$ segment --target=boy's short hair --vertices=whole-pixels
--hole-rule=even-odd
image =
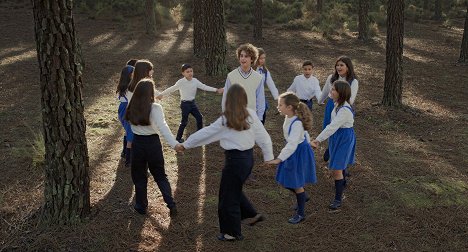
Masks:
[[[309,66],[311,66],[313,69],[314,67],[313,63],[309,60],[307,60],[303,62],[302,67]]]
[[[136,66],[135,65],[138,60],[136,59],[132,59],[128,60],[126,65],[132,66]]]
[[[183,72],[188,69],[193,67],[189,64],[185,63],[186,64],[182,64],[181,68],[181,72]]]
[[[238,60],[240,57],[241,52],[244,51],[251,57],[252,63],[253,64],[255,63],[258,58],[259,53],[257,48],[253,45],[249,43],[246,43],[239,46],[236,51],[237,57]]]

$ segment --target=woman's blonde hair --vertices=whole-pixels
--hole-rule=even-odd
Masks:
[[[247,109],[247,95],[244,88],[238,84],[234,84],[228,89],[226,97],[225,110],[223,113],[226,118],[226,126],[235,130],[240,131],[249,129],[250,125],[247,119],[250,115]]]
[[[294,93],[290,92],[287,92],[280,95],[278,99],[282,99],[285,105],[288,106],[292,106],[293,110],[298,118],[302,123],[304,128],[304,130],[309,131],[312,127],[312,114],[307,105],[300,101],[300,100]]]

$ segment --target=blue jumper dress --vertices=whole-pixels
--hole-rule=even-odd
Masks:
[[[329,139],[329,144],[330,158],[329,169],[334,170],[342,170],[346,169],[348,165],[351,165],[355,163],[355,155],[356,139],[354,129],[353,127],[349,128],[339,128]],[[354,115],[353,109],[349,106],[344,106],[336,109],[336,113],[343,108],[349,109]]]
[[[279,164],[277,168],[276,181],[280,184],[286,188],[294,188],[292,189],[303,187],[306,183],[310,183],[314,184],[317,182],[315,160],[314,153],[311,147],[306,138],[304,138],[304,141],[298,145],[294,153],[287,159],[283,161]],[[297,117],[291,124],[288,131],[288,135],[290,134],[293,123],[299,120]]]
[[[128,100],[126,96],[120,96],[119,95],[119,99],[122,97],[125,99],[125,103],[121,101],[119,106],[118,109],[118,118],[122,125],[125,130],[126,134],[126,140],[129,142],[133,142],[133,133],[131,129],[130,123],[124,119],[126,111],[128,104]]]

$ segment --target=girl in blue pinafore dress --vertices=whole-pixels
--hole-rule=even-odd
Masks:
[[[355,160],[355,153],[356,139],[353,126],[354,124],[354,112],[349,103],[349,101],[351,94],[351,88],[348,82],[339,80],[334,82],[330,93],[335,103],[334,109],[331,114],[331,121],[315,140],[313,140],[311,144],[314,148],[318,147],[320,142],[324,141],[329,138],[329,149],[330,155],[329,168],[332,172],[335,182],[335,197],[333,201],[329,206],[330,210],[335,211],[341,207],[343,190],[345,189],[346,182],[343,171],[350,165],[354,164]]]
[[[348,101],[350,105],[353,105],[357,95],[359,85],[354,69],[352,62],[350,58],[346,56],[341,56],[336,60],[335,65],[335,73],[328,76],[322,91],[322,94],[318,102],[319,104],[323,104],[324,101],[328,98],[325,108],[323,124],[323,128],[324,130],[328,124],[329,126],[331,119],[331,113],[334,108],[334,102],[329,92],[330,92],[332,84],[337,80],[343,80],[348,82],[351,87],[351,95],[349,101]],[[330,157],[328,149],[324,153],[323,159],[326,163]],[[343,173],[347,172],[343,169]]]
[[[307,197],[304,188],[306,183],[317,183],[315,161],[313,150],[309,144],[310,138],[307,132],[312,126],[312,115],[306,104],[302,103],[296,95],[290,91],[279,96],[278,103],[278,111],[285,116],[285,121],[283,127],[283,131],[287,144],[282,150],[277,159],[267,162],[271,164],[279,164],[277,170],[276,181],[287,189],[295,193],[297,201],[297,206],[295,215],[288,220],[289,223],[296,224],[304,220],[305,216],[304,210]]]
[[[122,70],[118,86],[116,92],[118,96],[118,99],[120,102],[118,109],[118,118],[122,125],[125,131],[125,134],[123,138],[123,149],[121,155],[122,158],[125,158],[125,165],[130,166],[131,144],[133,140],[133,135],[130,124],[124,119],[129,100],[126,95],[127,90],[130,82],[134,67],[130,65],[126,65]]]

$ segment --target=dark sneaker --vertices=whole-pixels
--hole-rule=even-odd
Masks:
[[[297,224],[301,222],[305,219],[305,217],[298,214],[296,214],[288,220],[288,223],[293,224]]]
[[[341,201],[335,200],[329,205],[329,211],[332,212],[336,212],[340,210],[341,205]]]
[[[239,241],[244,239],[245,238],[241,235],[235,237],[228,234],[219,233],[221,234],[217,235],[217,239],[220,241]]]

